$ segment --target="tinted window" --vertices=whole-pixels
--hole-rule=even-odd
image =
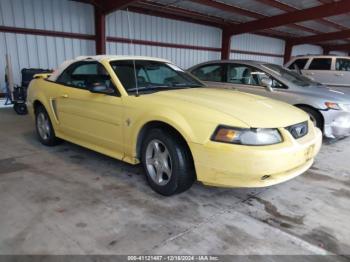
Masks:
[[[311,70],[330,70],[331,68],[331,58],[314,58],[311,63],[308,69]]]
[[[222,64],[214,64],[210,65],[206,65],[194,70],[192,73],[201,80],[206,81],[222,82],[224,79],[224,65]]]
[[[138,60],[134,61],[130,60],[124,60],[122,61],[114,61],[110,63],[112,67],[123,86],[128,92],[135,92],[136,90],[143,91],[151,90],[155,91],[160,90],[181,88],[200,87],[204,85],[191,76],[190,75],[174,65],[156,61]],[[135,77],[138,81],[136,86]],[[136,74],[134,69],[134,68],[136,68]]]
[[[228,67],[227,78],[229,83],[241,84],[252,85],[259,85],[259,78],[258,74],[263,72],[259,72],[255,69],[249,66],[244,65],[240,65],[230,64]]]
[[[257,68],[246,65],[236,64],[230,64],[228,67],[227,76],[228,82],[231,83],[235,84],[252,85],[261,86],[261,79],[264,78],[270,78],[272,81],[272,87],[275,88],[288,88],[283,84],[281,83],[265,72]]]
[[[297,59],[287,68],[292,69],[304,69],[305,66],[308,60],[307,58],[303,59],[305,58],[301,59]]]
[[[346,59],[338,58],[336,60],[336,70],[341,71],[350,71],[350,59]]]
[[[83,89],[87,89],[91,86],[96,83],[104,83],[107,87],[114,88],[109,75],[105,69],[102,65],[96,62],[79,62],[72,65],[68,68],[58,77],[57,82],[66,85]]]

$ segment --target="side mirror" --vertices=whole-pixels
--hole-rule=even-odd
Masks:
[[[94,83],[90,86],[89,90],[91,93],[108,94],[112,94],[114,93],[114,89],[106,86],[105,83],[97,82],[95,83]]]
[[[273,92],[273,88],[272,87],[273,83],[272,79],[266,77],[262,77],[264,78],[261,78],[261,85],[268,91]]]

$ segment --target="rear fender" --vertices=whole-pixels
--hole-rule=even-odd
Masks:
[[[28,90],[28,106],[32,114],[36,113],[34,107],[38,102],[43,105],[49,116],[51,121],[54,128],[57,129],[59,122],[55,110],[54,102],[57,96],[58,90],[55,84],[45,80],[46,79],[39,77],[41,78],[34,78],[30,83]]]

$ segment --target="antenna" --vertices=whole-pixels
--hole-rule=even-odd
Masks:
[[[133,40],[131,28],[129,12],[129,10],[127,7],[127,16],[128,24],[129,34],[130,44],[130,48],[133,47],[133,50],[132,55],[135,56],[135,46],[133,44]],[[135,78],[136,96],[139,96],[138,83],[137,79],[136,66],[135,59],[131,60],[133,61],[134,77]],[[129,48],[129,53],[131,53],[130,50]]]

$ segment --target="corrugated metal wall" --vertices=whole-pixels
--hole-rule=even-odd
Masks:
[[[117,11],[107,16],[106,27],[108,37],[123,38],[123,41],[113,41],[107,42],[107,54],[159,56],[168,59],[182,67],[187,68],[195,64],[206,61],[220,59],[221,37],[222,31],[218,28],[130,12],[130,33],[128,26],[128,17],[126,11]],[[94,35],[94,11],[91,5],[65,0],[0,0],[0,25],[7,26]],[[20,69],[28,67],[55,68],[65,60],[81,55],[95,55],[95,42],[91,40],[84,40],[56,37],[40,36],[9,33],[0,33],[0,88],[4,86],[5,53],[10,54],[12,61],[16,84],[20,84]],[[232,52],[230,58],[235,59],[247,59],[265,61],[282,65],[285,42],[274,38],[251,34],[243,34],[232,37],[231,46]],[[292,55],[309,54],[322,54],[322,48],[314,45],[301,45],[293,48]],[[133,45],[124,42],[130,38],[142,41]],[[165,43],[174,45],[170,47],[158,46]],[[189,47],[200,47],[206,50],[194,50]]]
[[[292,56],[302,55],[313,54],[323,54],[323,51],[322,47],[316,45],[304,44],[302,45],[298,45],[293,47],[292,54]]]
[[[221,29],[202,25],[168,19],[130,12],[129,15],[131,32],[129,33],[127,11],[118,11],[108,15],[106,24],[107,30],[107,36],[150,41],[163,43],[207,47],[221,48]],[[159,57],[171,60],[182,68],[187,68],[193,65],[201,62],[220,58],[220,52],[212,51],[195,50],[182,48],[163,47],[144,45],[132,45],[125,43],[107,42],[107,54],[130,55],[141,55]]]
[[[242,54],[238,52],[231,52],[230,57],[231,59],[254,60],[264,61],[277,64],[283,64],[283,58],[285,42],[282,40],[274,38],[257,35],[251,34],[243,34],[239,35],[231,37],[231,50],[238,50],[252,52],[265,53],[264,55],[250,54]],[[273,55],[279,55],[282,57],[277,57]],[[272,56],[268,56],[268,54],[272,54]]]
[[[0,0],[0,25],[6,26],[48,30],[87,34],[94,35],[94,13],[93,6],[72,1],[54,0]],[[84,54],[95,54],[95,42],[90,40],[71,39],[67,38],[29,35],[9,33],[0,33],[0,88],[4,86],[4,78],[5,56],[6,53],[10,54],[12,61],[15,83],[19,85],[21,80],[20,73],[20,69],[31,67],[54,68],[65,60]]]

